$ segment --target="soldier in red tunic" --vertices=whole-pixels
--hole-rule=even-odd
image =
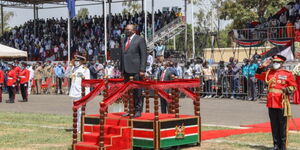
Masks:
[[[18,77],[21,70],[21,68],[19,66],[19,62],[18,61],[14,61],[13,65],[13,69],[16,73],[17,78],[15,86],[15,89],[16,93],[20,94],[19,93],[20,85],[19,82],[20,84],[19,79]]]
[[[27,65],[27,64],[23,62],[22,65],[21,70],[19,74],[20,84],[21,93],[23,100],[19,102],[27,102],[28,100],[28,93],[26,92],[28,92],[27,88],[28,90],[28,85],[30,73],[29,70],[26,69]]]
[[[257,79],[265,81],[268,85],[267,105],[269,113],[269,116],[271,124],[274,148],[274,150],[286,150],[287,136],[287,119],[291,114],[287,113],[290,111],[289,102],[289,96],[294,92],[296,88],[296,84],[295,79],[292,72],[283,69],[282,66],[286,59],[284,56],[278,55],[272,56],[272,60],[268,60],[261,65],[258,69],[255,76]],[[271,69],[266,69],[271,63],[272,65]]]
[[[4,73],[0,67],[0,102],[2,102],[2,92],[4,85]]]
[[[16,85],[17,75],[15,71],[14,69],[13,71],[13,65],[11,64],[8,65],[7,78],[7,85],[9,96],[9,100],[6,101],[6,103],[14,103],[15,99],[15,93],[16,95],[15,87]]]

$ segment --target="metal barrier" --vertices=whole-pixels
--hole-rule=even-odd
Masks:
[[[280,27],[274,27],[260,28],[256,28],[238,29],[234,30],[234,35],[236,39],[241,40],[254,40],[273,39],[289,39],[294,37],[295,35],[295,27],[293,26],[284,26]]]
[[[252,100],[260,98],[265,97],[267,93],[267,87],[265,82],[263,81],[258,80],[254,77],[247,78],[241,75],[225,75],[220,78],[216,78],[215,76],[203,76],[204,75],[200,76],[200,80],[201,78],[200,92],[201,96],[205,98],[218,97],[225,98],[246,99]]]

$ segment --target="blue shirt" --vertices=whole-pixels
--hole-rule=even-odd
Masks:
[[[157,46],[155,49],[156,53],[156,56],[163,56],[163,53],[165,48],[162,44],[161,46]]]
[[[244,66],[242,70],[243,76],[248,77],[246,78],[250,77],[254,77],[257,69],[258,69],[258,65],[256,64],[251,64]]]
[[[60,78],[64,77],[64,68],[62,67],[56,66],[54,70],[56,76]]]
[[[249,64],[248,69],[248,77],[254,77],[256,72],[258,68],[258,65],[256,64]]]

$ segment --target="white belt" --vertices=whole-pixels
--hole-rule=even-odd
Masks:
[[[9,77],[6,79],[14,79],[10,77]]]
[[[25,78],[25,76],[19,76],[19,78]]]

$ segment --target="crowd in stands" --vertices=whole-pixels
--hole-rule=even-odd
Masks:
[[[67,40],[67,19],[59,18],[61,19],[53,18],[47,19],[36,19],[36,32],[34,29],[34,21],[30,20],[23,25],[14,28],[9,32],[5,32],[0,39],[0,43],[6,45],[28,52],[29,60],[38,61],[45,61],[49,60],[56,61],[67,60],[68,53]],[[98,60],[100,55],[104,55],[104,25],[103,16],[87,16],[84,18],[76,18],[72,20],[72,32],[71,51],[73,57],[76,54],[87,56],[89,61],[94,60]],[[116,14],[111,17],[110,35],[108,35],[109,40],[108,47],[110,48],[120,48],[120,40],[123,35],[126,24],[134,24],[137,26],[138,34],[144,35],[145,28],[144,21],[144,15],[142,11],[141,13],[127,14]],[[167,11],[161,12],[159,9],[155,14],[155,29],[156,31],[172,21],[178,16],[178,12],[173,11]],[[148,13],[147,20],[148,18],[147,35],[152,36],[152,14]]]
[[[249,22],[245,24],[245,28],[238,32],[234,30],[234,36],[238,39],[244,40],[249,39],[256,39],[256,40],[268,38],[272,39],[285,38],[291,38],[297,36],[299,36],[296,40],[296,41],[300,40],[300,4],[300,0],[296,0],[295,2],[290,2],[278,11],[277,13],[273,14],[269,14],[269,17],[265,18],[264,16],[260,16],[258,20],[252,20]]]

